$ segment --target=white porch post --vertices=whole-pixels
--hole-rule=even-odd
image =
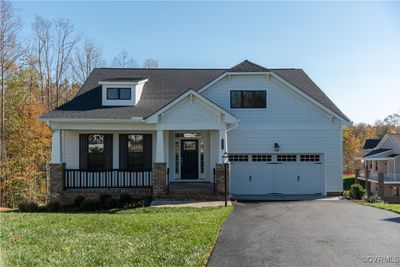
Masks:
[[[164,155],[164,134],[163,130],[157,130],[156,143],[156,161],[154,162],[165,162]]]
[[[62,150],[61,141],[61,130],[57,129],[54,129],[52,133],[52,146],[51,163],[62,163],[61,154]]]
[[[227,152],[227,134],[225,129],[221,129],[219,130],[218,139],[218,163],[223,163],[223,159],[222,158],[225,152]]]

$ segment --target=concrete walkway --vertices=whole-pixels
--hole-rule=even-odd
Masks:
[[[217,207],[224,206],[226,202],[222,201],[183,201],[163,200],[155,200],[149,205],[152,207],[199,207],[197,208],[204,207]],[[228,206],[232,205],[231,201],[228,201]]]

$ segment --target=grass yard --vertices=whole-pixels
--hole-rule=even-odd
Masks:
[[[113,213],[0,213],[0,241],[1,251],[0,266],[92,266],[102,265],[113,266],[204,266],[214,246],[222,224],[232,211],[234,207],[215,207],[213,208],[144,208],[120,211]]]
[[[400,204],[392,204],[378,203],[374,203],[360,202],[360,204],[364,205],[378,208],[399,213],[400,213]]]

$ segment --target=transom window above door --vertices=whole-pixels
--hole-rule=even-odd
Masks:
[[[107,99],[110,100],[131,100],[131,88],[107,88]]]
[[[236,91],[236,90],[230,92],[230,107],[233,108],[266,108],[266,92],[265,90],[251,91]]]

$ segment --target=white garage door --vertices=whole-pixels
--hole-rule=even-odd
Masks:
[[[323,159],[322,154],[278,154],[274,155],[270,154],[235,154],[230,155],[231,171],[231,193],[235,195],[252,195],[275,194],[322,194],[323,169]]]

